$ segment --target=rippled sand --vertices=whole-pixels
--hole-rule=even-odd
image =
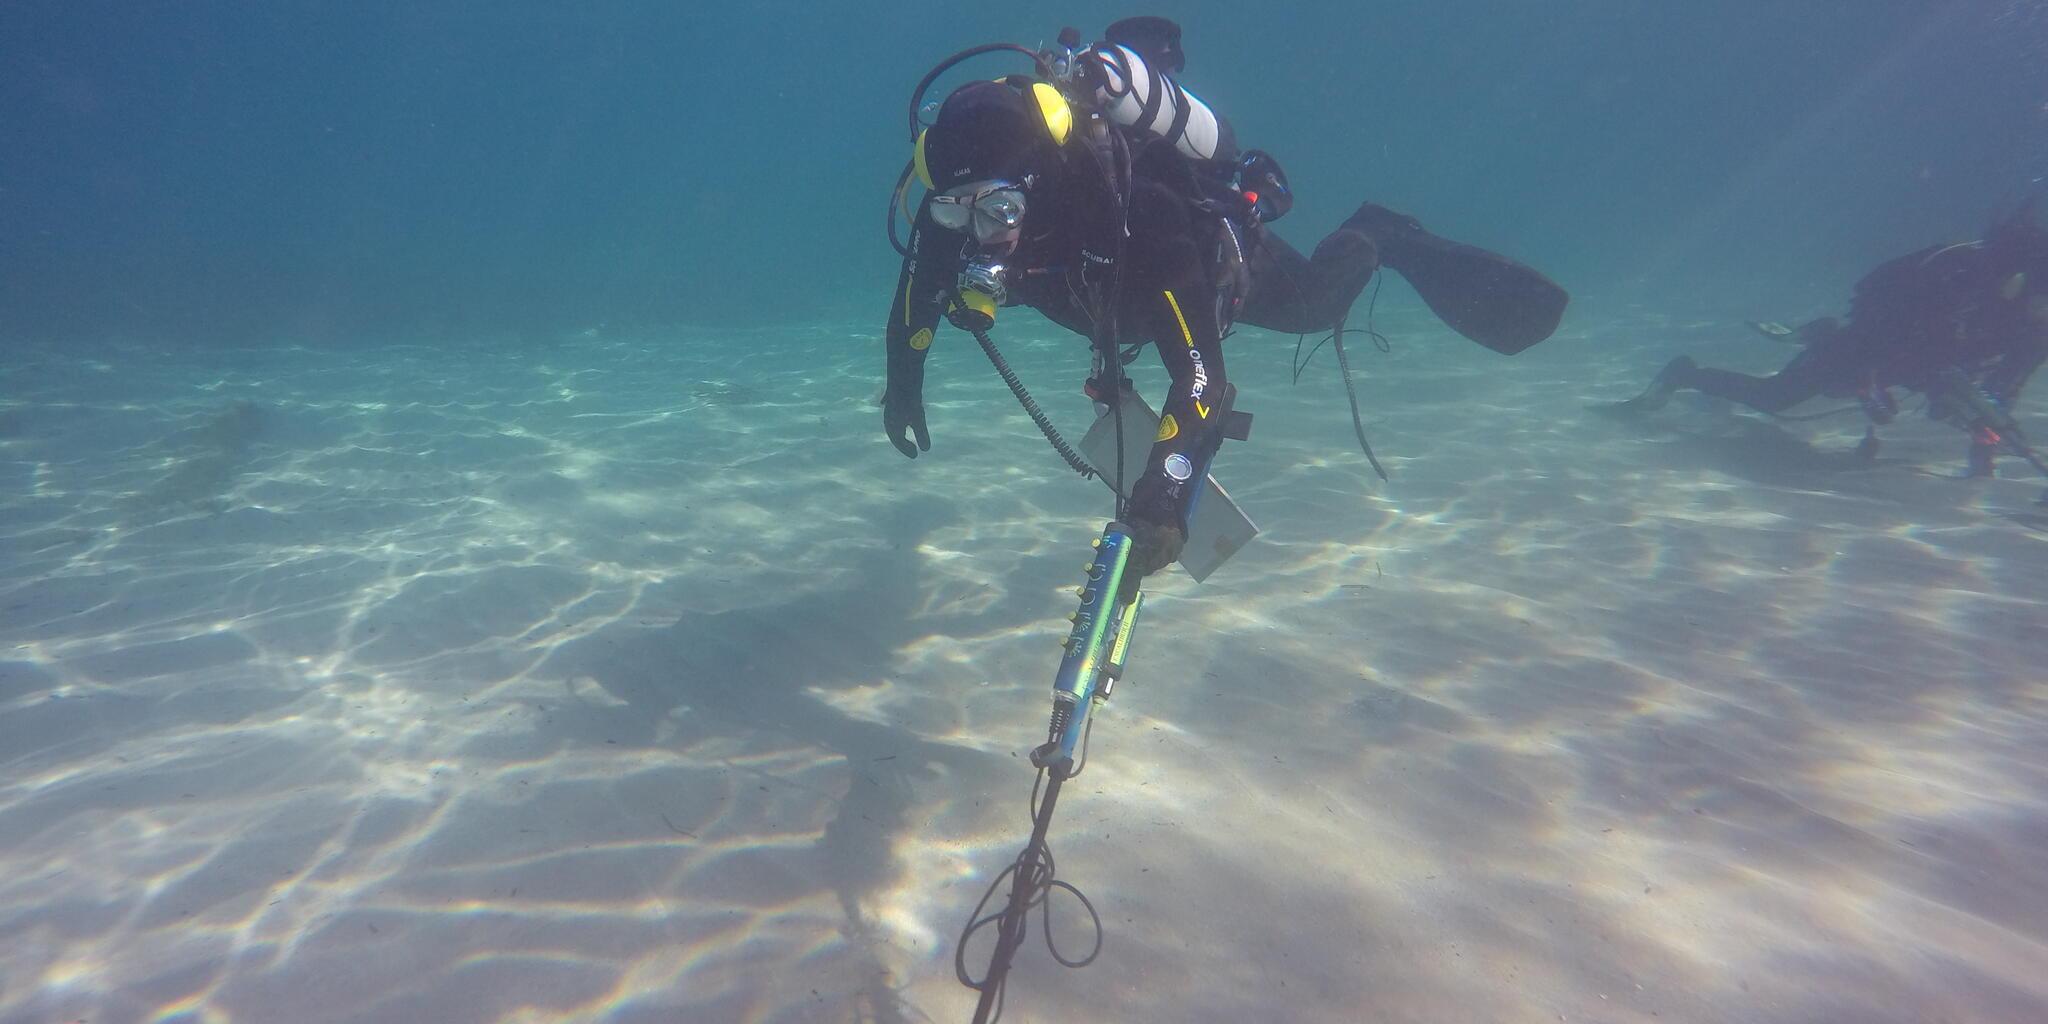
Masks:
[[[934,452],[906,462],[879,437],[879,346],[867,324],[577,339],[542,347],[453,342],[166,352],[142,344],[85,352],[28,347],[0,375],[0,1021],[964,1021],[974,996],[952,979],[953,940],[975,899],[1026,837],[1027,749],[1041,739],[1063,617],[1108,491],[1067,473],[965,338],[942,337],[927,386]],[[1094,967],[1063,971],[1034,937],[1017,959],[1006,1021],[2036,1021],[2048,1008],[2048,519],[2018,462],[1998,481],[1959,483],[1961,437],[1918,419],[1898,424],[1875,466],[1853,460],[1854,418],[1780,424],[1683,397],[1652,419],[1620,423],[1581,406],[1630,394],[1668,354],[1763,370],[1786,350],[1633,310],[1581,310],[1558,339],[1509,361],[1396,314],[1391,355],[1354,347],[1374,442],[1395,480],[1369,479],[1327,353],[1290,388],[1287,339],[1247,331],[1226,349],[1254,438],[1226,449],[1216,471],[1266,532],[1207,582],[1160,580],[1125,684],[1097,723],[1089,772],[1067,790],[1052,837],[1061,873],[1097,901],[1108,935]],[[1018,317],[1005,349],[1057,421],[1081,434],[1080,344]]]

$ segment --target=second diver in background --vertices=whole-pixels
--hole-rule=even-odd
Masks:
[[[1612,413],[1642,413],[1661,408],[1675,391],[1690,389],[1775,415],[1814,397],[1855,398],[1873,425],[1860,449],[1866,457],[1876,453],[1874,426],[1890,422],[1899,411],[1893,388],[1926,395],[1929,417],[1959,426],[1968,433],[1967,476],[1990,476],[2001,449],[2037,462],[2010,413],[2028,379],[2048,357],[2048,234],[2035,222],[2030,201],[1974,242],[1927,247],[1879,265],[1856,284],[1846,319],[1822,318],[1793,329],[1771,324],[1754,325],[1765,333],[1800,343],[1803,349],[1776,373],[1763,377],[1701,366],[1684,354],[1668,362],[1643,392],[1632,399],[1595,408]]]

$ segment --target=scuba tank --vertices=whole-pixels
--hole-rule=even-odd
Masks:
[[[1097,102],[1114,124],[1173,143],[1182,154],[1199,161],[1230,160],[1235,157],[1235,141],[1228,123],[1217,116],[1211,108],[1164,73],[1149,66],[1141,55],[1125,45],[1102,43],[1090,48],[1083,56],[1096,64]]]

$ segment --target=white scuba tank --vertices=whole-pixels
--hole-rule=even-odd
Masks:
[[[1228,130],[1209,106],[1180,86],[1164,73],[1151,69],[1138,53],[1122,45],[1100,44],[1090,52],[1102,67],[1104,85],[1098,89],[1098,100],[1113,123],[1173,142],[1182,154],[1198,160],[1229,159],[1233,154],[1224,150],[1234,148]],[[1145,110],[1157,94],[1156,106],[1148,119]]]

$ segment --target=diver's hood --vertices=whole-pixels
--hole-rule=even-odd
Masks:
[[[992,179],[1022,180],[1028,175],[1042,172],[1048,162],[1049,141],[1041,117],[1030,99],[1014,87],[997,81],[978,81],[961,86],[946,98],[924,140],[923,157],[933,190],[942,191],[968,182]]]

